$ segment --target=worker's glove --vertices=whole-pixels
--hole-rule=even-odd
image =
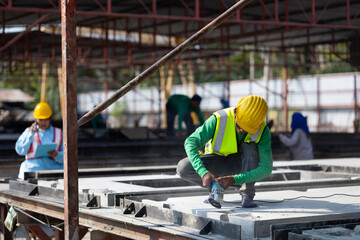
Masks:
[[[207,188],[210,193],[211,191],[211,187],[212,181],[216,179],[216,177],[211,173],[209,172],[205,174],[202,178],[202,186]]]
[[[222,186],[225,190],[232,185],[235,184],[235,180],[233,176],[226,176],[218,178],[217,177],[216,181],[218,184]]]

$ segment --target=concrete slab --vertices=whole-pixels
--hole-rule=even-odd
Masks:
[[[331,228],[323,229],[316,229],[303,231],[302,235],[305,237],[316,240],[359,240],[360,238],[360,233],[355,230],[360,227],[360,225],[353,230],[340,227]]]
[[[258,192],[255,199],[259,207],[251,209],[244,209],[240,207],[240,194],[231,194],[225,193],[224,201],[221,209],[217,209],[204,202],[208,195],[181,197],[170,197],[164,200],[158,200],[144,196],[141,200],[143,203],[161,208],[165,205],[171,209],[188,214],[191,214],[212,219],[226,221],[233,224],[241,225],[242,239],[270,239],[270,229],[271,225],[282,224],[301,223],[342,219],[360,218],[360,186],[348,186],[335,188],[330,186],[327,188],[315,188],[304,191],[287,190],[266,192]],[[160,189],[148,186],[131,184],[131,183],[139,180],[146,181],[172,181],[180,178],[175,175],[164,175],[159,174],[155,175],[84,178],[79,179],[79,192],[86,191],[97,195],[101,195],[102,206],[106,206],[107,202],[106,197],[110,195],[109,193],[122,193],[125,195],[129,193],[136,193],[159,190]],[[314,165],[339,167],[343,169],[349,168],[360,169],[360,158],[351,158],[347,159],[311,160],[307,161],[275,162],[274,167],[284,168],[288,166],[305,166]],[[195,187],[179,186],[161,188],[166,194],[166,191],[193,189]],[[58,188],[63,188],[63,181],[56,182]],[[308,184],[305,180],[303,184]]]
[[[360,168],[360,158],[340,158],[336,159],[323,159],[307,160],[287,161],[274,161],[273,167],[286,167],[297,166],[316,165],[337,166],[345,167],[349,167]]]
[[[242,226],[242,236],[247,239],[270,237],[270,227],[272,224],[287,223],[299,223],[301,222],[331,220],[341,218],[354,218],[360,216],[360,193],[360,187],[346,187],[344,188],[334,189],[330,188],[324,189],[312,189],[306,192],[290,191],[266,192],[261,192],[256,195],[256,201],[259,207],[252,209],[242,209],[240,203],[240,196],[237,194],[225,194],[223,206],[221,209],[216,209],[208,204],[202,203],[206,196],[175,198],[171,198],[161,203],[157,202],[153,204],[158,206],[165,203],[170,205],[173,210],[189,213],[213,219],[228,221]],[[154,201],[144,199],[143,202],[150,204]]]

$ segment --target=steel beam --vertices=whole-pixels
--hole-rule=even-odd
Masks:
[[[235,18],[226,20],[226,23],[235,24],[246,24],[267,25],[283,27],[300,27],[307,28],[305,27],[318,28],[339,29],[356,30],[360,30],[360,26],[344,24],[345,25],[334,25],[330,23],[326,24],[322,24],[312,23],[310,18],[304,13],[307,18],[309,19],[309,23],[295,22],[287,21],[289,22],[278,21],[278,22],[274,20],[268,21],[253,20],[237,19]],[[152,19],[172,21],[188,21],[192,22],[195,21],[207,23],[213,20],[212,18],[200,17],[186,17],[178,16],[156,15],[146,15],[138,14],[107,12],[98,12],[76,11],[76,15],[83,16],[111,17],[118,18],[126,18],[135,19],[139,18],[144,19]],[[42,9],[30,8],[14,8],[0,7],[0,11],[5,12],[13,12],[36,13],[41,13],[60,14],[59,10]]]
[[[5,50],[10,46],[20,39],[22,37],[28,33],[34,27],[46,19],[49,15],[50,14],[47,14],[40,18],[31,25],[24,31],[19,34],[9,41],[3,46],[0,49],[0,53],[1,53]]]
[[[64,96],[62,106],[64,107],[63,116],[63,130],[64,140],[63,144],[64,156],[64,201],[65,237],[67,239],[78,239],[79,235],[78,194],[78,153],[77,108],[77,56],[76,33],[76,15],[75,17],[76,0],[62,0],[61,3],[62,40],[62,67],[63,95]]]
[[[79,221],[81,225],[92,229],[114,234],[114,235],[126,237],[130,239],[142,240],[155,239],[181,240],[194,239],[204,240],[209,239],[215,239],[208,236],[203,237],[193,232],[188,232],[178,228],[176,224],[165,225],[165,222],[154,219],[142,218],[135,218],[132,216],[123,215],[120,210],[112,209],[100,209],[99,212],[108,211],[109,214],[105,216],[97,213],[95,209],[90,210],[82,209],[79,214]],[[64,219],[64,207],[61,202],[51,201],[37,197],[26,196],[26,194],[19,194],[19,192],[3,191],[0,194],[0,202],[3,203],[5,202],[9,204],[31,212],[34,212],[59,219]],[[114,211],[118,211],[115,218],[110,216]],[[77,238],[68,238],[65,233],[65,239],[79,239]],[[164,224],[159,224],[161,221]]]

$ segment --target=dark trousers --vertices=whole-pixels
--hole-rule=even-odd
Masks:
[[[208,171],[215,175],[215,177],[219,177],[238,174],[247,172],[258,167],[259,163],[259,156],[257,147],[255,143],[241,143],[238,147],[239,150],[238,153],[228,155],[226,157],[215,154],[208,154],[200,155],[200,157]],[[178,162],[177,169],[177,174],[182,178],[198,185],[202,186],[202,180],[196,172],[187,157]],[[255,190],[254,186],[255,182],[246,183],[241,186],[240,191],[241,195],[245,194],[252,198],[255,196]]]
[[[167,103],[166,106],[167,124],[167,134],[168,136],[172,136],[175,135],[174,125],[176,114],[177,116],[177,112],[171,104]],[[193,120],[191,116],[191,113],[189,112],[184,116],[184,120],[186,127],[188,136],[194,132],[195,130],[195,126],[193,122]]]

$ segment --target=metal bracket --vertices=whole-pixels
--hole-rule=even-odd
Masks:
[[[210,220],[201,230],[199,233],[201,235],[208,235],[206,234],[210,233],[212,227],[212,223]]]
[[[127,207],[123,212],[123,214],[128,214],[135,213],[135,205],[136,204],[132,203],[128,206]]]
[[[146,206],[143,206],[135,215],[135,217],[144,217],[145,216],[146,218],[147,214]]]
[[[100,208],[101,206],[100,200],[100,196],[95,196],[87,203],[86,207],[89,208]]]
[[[32,196],[39,195],[39,190],[37,186],[27,195]]]

